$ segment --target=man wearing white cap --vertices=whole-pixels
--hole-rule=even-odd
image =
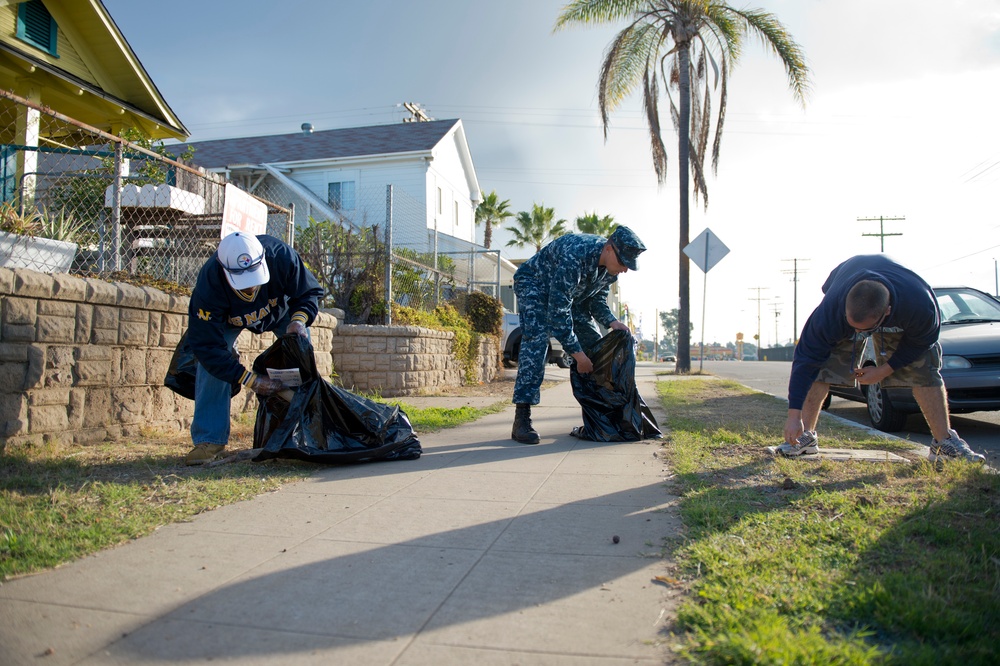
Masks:
[[[255,236],[242,232],[235,232],[222,239],[214,256],[202,267],[190,300],[188,342],[198,362],[195,385],[195,411],[190,430],[194,447],[184,460],[187,465],[198,465],[212,461],[223,452],[230,436],[230,403],[233,384],[239,383],[262,395],[269,395],[282,388],[281,383],[259,375],[241,365],[235,346],[236,339],[244,328],[257,334],[272,331],[279,335],[287,333],[308,337],[307,328],[315,318],[323,290],[294,249],[278,239],[265,235]]]

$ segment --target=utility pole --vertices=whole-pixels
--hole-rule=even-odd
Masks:
[[[752,297],[748,300],[757,300],[757,308],[758,312],[757,317],[757,333],[755,336],[754,335],[757,349],[757,360],[761,361],[761,319],[760,304],[762,300],[767,300],[761,297],[761,291],[769,288],[761,286],[748,288],[752,291],[756,290],[757,294],[756,298]]]
[[[792,274],[793,290],[793,332],[791,340],[793,346],[797,344],[799,330],[797,324],[797,287],[799,279],[798,277],[800,270],[798,264],[799,261],[808,261],[808,259],[802,259],[794,258],[786,261],[793,261],[793,269],[790,271],[786,270],[781,272],[788,274]]]
[[[654,312],[654,335],[653,354],[653,358],[654,362],[659,362],[659,337],[658,333],[659,315],[658,308]]]
[[[419,103],[407,102],[403,103],[403,107],[412,114],[410,118],[404,118],[403,123],[416,122],[428,122],[433,119],[428,117],[422,108],[421,108]]]
[[[884,221],[905,221],[905,217],[888,217],[878,216],[880,217],[864,218],[857,218],[858,222],[880,221],[880,231],[878,234],[870,233],[863,233],[862,236],[875,236],[880,237],[881,244],[881,248],[880,252],[884,253],[884,238],[887,236],[901,236],[903,233],[888,233],[884,232]]]
[[[780,346],[779,339],[778,325],[779,317],[781,313],[780,306],[783,305],[779,302],[774,302],[770,304],[773,311],[774,316],[775,320],[775,337],[774,346],[776,347]]]

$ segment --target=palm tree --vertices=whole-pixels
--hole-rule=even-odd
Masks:
[[[565,228],[566,220],[562,219],[554,222],[554,208],[548,208],[534,203],[531,213],[524,211],[519,212],[515,219],[516,226],[505,227],[514,234],[514,238],[507,242],[506,246],[515,246],[522,248],[526,245],[533,246],[537,253],[549,241],[565,234],[569,231]]]
[[[485,223],[484,234],[484,247],[490,250],[492,239],[492,233],[494,225],[500,225],[514,215],[509,209],[510,200],[499,201],[495,190],[488,195],[482,192],[483,198],[475,212],[475,222],[477,226],[481,223]]]
[[[614,221],[614,217],[607,215],[599,218],[596,212],[576,218],[576,225],[580,232],[602,236],[606,238],[610,236],[618,226]]]
[[[735,9],[718,0],[571,0],[557,20],[556,30],[575,22],[587,24],[628,21],[628,25],[618,33],[606,51],[599,78],[599,102],[606,139],[609,126],[609,116],[636,87],[641,87],[651,144],[654,168],[661,186],[666,180],[667,156],[662,138],[658,105],[661,85],[669,100],[671,119],[678,137],[679,181],[679,287],[680,297],[677,371],[690,372],[690,339],[689,258],[682,251],[689,243],[689,175],[693,176],[695,200],[700,195],[707,208],[707,188],[703,167],[711,132],[713,89],[718,107],[712,151],[712,169],[716,172],[727,103],[728,76],[742,51],[744,39],[750,33],[782,61],[792,93],[802,104],[809,87],[808,72],[801,49],[773,14],[757,9]],[[677,92],[677,105],[671,92]]]

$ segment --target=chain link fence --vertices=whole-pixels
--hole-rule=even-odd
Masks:
[[[232,170],[230,177],[234,183],[261,198],[278,202],[294,210],[299,223],[294,245],[326,290],[325,306],[343,309],[347,323],[391,324],[391,303],[420,310],[430,310],[443,303],[463,304],[462,295],[477,289],[499,298],[502,278],[500,251],[488,250],[428,227],[428,212],[425,204],[395,186],[358,187],[339,182],[325,200],[264,166]]]
[[[126,131],[123,138],[112,135],[0,89],[0,266],[103,276],[124,272],[193,287],[201,267],[219,245],[227,179],[222,175],[205,172],[166,156],[161,148]],[[336,183],[324,198],[266,164],[230,168],[229,181],[268,205],[267,233],[295,245],[326,290],[325,306],[344,309],[348,323],[390,324],[392,303],[427,311],[443,303],[463,303],[462,295],[478,290],[500,298],[502,277],[500,251],[484,249],[433,228],[436,219],[426,204],[394,186],[361,187],[352,182]]]
[[[204,173],[158,153],[153,143],[136,137],[134,141],[114,136],[5,91],[0,91],[0,256],[0,266],[55,272],[106,275],[120,271],[192,286],[202,265],[213,253],[219,243],[226,181],[214,174]],[[294,218],[289,209],[265,201],[268,207],[268,234],[289,240]]]

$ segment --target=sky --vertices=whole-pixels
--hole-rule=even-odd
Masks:
[[[1000,230],[1000,0],[954,0],[946,6],[927,0],[738,0],[731,5],[772,11],[804,51],[812,86],[804,106],[794,99],[779,60],[750,38],[732,74],[718,172],[708,177],[708,207],[691,202],[690,239],[708,229],[731,250],[707,275],[692,263],[690,292],[692,343],[725,343],[759,334],[762,345],[789,344],[822,297],[821,286],[833,268],[850,256],[884,251],[935,285],[968,285],[996,294]],[[103,0],[106,7],[163,96],[196,141],[297,132],[305,121],[319,130],[402,122],[404,102],[417,102],[431,118],[463,121],[481,189],[508,200],[514,213],[542,204],[570,222],[593,211],[634,229],[647,247],[637,271],[620,276],[621,293],[646,339],[654,337],[657,313],[677,308],[679,247],[676,139],[667,115],[662,120],[669,161],[666,183],[657,185],[638,93],[613,113],[605,139],[597,99],[597,78],[606,47],[624,24],[553,29],[565,0],[426,0],[422,2],[298,0],[172,0],[167,11],[155,0]],[[512,234],[501,229],[494,234],[494,248],[504,246]],[[508,247],[504,256],[526,259],[531,250]]]

